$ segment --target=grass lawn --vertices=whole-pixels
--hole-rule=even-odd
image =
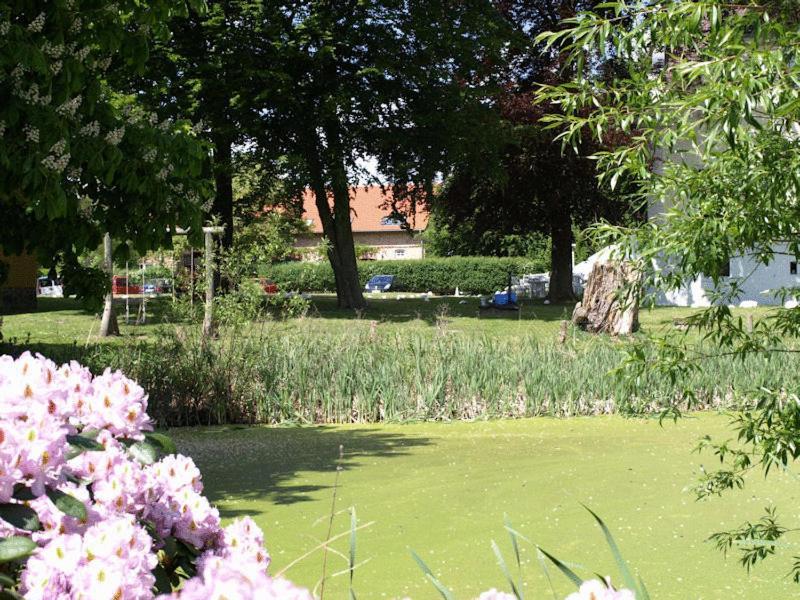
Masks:
[[[544,340],[555,339],[561,319],[569,319],[573,305],[546,305],[539,301],[531,301],[523,304],[521,311],[479,316],[477,298],[436,297],[426,300],[411,294],[370,294],[368,310],[358,313],[337,308],[335,295],[315,295],[308,317],[284,320],[276,319],[267,324],[276,334],[295,331],[335,333],[371,329],[373,320],[383,332],[434,332],[443,324],[452,335],[471,334],[513,337],[531,336]],[[97,337],[100,321],[95,315],[83,310],[74,299],[40,298],[37,312],[4,315],[2,331],[6,340],[15,339],[18,344],[71,344],[116,343],[147,338],[166,322],[170,300],[166,298],[152,300],[147,303],[148,320],[145,325],[126,325],[124,300],[118,299],[118,312],[122,337],[107,341]],[[695,311],[685,308],[661,307],[641,312],[640,318],[643,330],[652,331],[666,328],[671,330],[673,319],[685,317]],[[131,324],[135,319],[137,306],[131,306]],[[757,315],[765,313],[767,307],[749,311]]]
[[[349,506],[355,506],[359,523],[375,522],[357,533],[357,562],[366,561],[356,572],[355,590],[360,598],[438,597],[410,556],[412,547],[460,598],[469,598],[490,587],[508,589],[489,544],[496,539],[509,561],[514,561],[503,523],[506,514],[517,530],[560,558],[586,567],[585,573],[618,574],[601,533],[581,504],[588,504],[606,520],[628,561],[637,569],[655,599],[787,598],[798,593],[787,577],[789,556],[769,561],[748,575],[730,556],[727,561],[705,540],[714,531],[757,518],[765,506],[775,503],[787,521],[796,520],[799,491],[794,475],[776,473],[768,482],[753,476],[743,492],[699,503],[689,490],[702,463],[713,465],[713,457],[690,452],[703,433],[725,435],[727,419],[721,415],[707,414],[660,427],[657,422],[607,417],[430,424],[296,428],[241,427],[181,429],[171,432],[181,450],[193,455],[204,474],[207,493],[226,519],[249,514],[264,528],[275,573],[326,538],[339,444],[344,445],[344,467],[339,480],[333,534],[349,530]],[[527,598],[552,598],[531,547],[522,546]],[[290,569],[286,576],[312,588],[322,573],[322,556],[319,551]],[[346,574],[328,581],[325,594],[331,598],[347,598]],[[328,574],[347,568],[344,558],[330,553]],[[552,573],[560,598],[570,590],[560,573]],[[346,536],[334,545],[345,556],[349,547]]]

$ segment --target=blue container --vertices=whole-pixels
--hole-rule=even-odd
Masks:
[[[498,292],[494,294],[494,305],[500,306],[507,305],[509,301],[508,294],[507,292]]]

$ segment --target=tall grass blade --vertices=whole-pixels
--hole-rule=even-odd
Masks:
[[[624,559],[610,531],[602,519],[593,511],[588,507],[583,505],[586,510],[592,515],[602,529],[607,543],[614,557],[626,586],[631,590],[635,592],[637,597],[643,597],[640,591],[636,581],[631,572],[627,563]]]
[[[498,564],[512,589],[512,592],[518,600],[524,600],[507,566],[501,551],[499,547],[493,539],[491,545],[494,553],[497,559]]]
[[[455,600],[455,599],[451,591],[438,580],[424,561],[420,558],[414,550],[410,550],[412,556],[427,577],[445,600]]]
[[[583,583],[583,580],[576,574],[564,563],[537,545],[537,549],[547,558],[569,579],[578,587]]]

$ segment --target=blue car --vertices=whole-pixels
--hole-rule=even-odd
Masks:
[[[377,291],[382,292],[389,291],[392,287],[395,276],[393,275],[375,275],[366,283],[365,288],[366,291]]]

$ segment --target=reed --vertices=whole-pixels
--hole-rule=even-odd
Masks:
[[[693,408],[736,408],[747,402],[748,392],[761,386],[788,390],[800,364],[800,357],[783,356],[780,361],[753,355],[742,361],[724,357],[710,359],[681,383],[672,382],[652,372],[630,381],[611,374],[624,356],[620,343],[580,339],[561,345],[531,337],[506,339],[480,335],[443,333],[432,335],[359,329],[346,333],[327,333],[301,327],[278,335],[266,325],[261,329],[227,329],[219,340],[209,342],[185,328],[136,344],[71,349],[75,356],[64,356],[59,359],[77,358],[94,369],[119,368],[143,385],[150,393],[150,412],[161,426],[230,423],[326,423],[507,418],[657,412],[670,402]]]

